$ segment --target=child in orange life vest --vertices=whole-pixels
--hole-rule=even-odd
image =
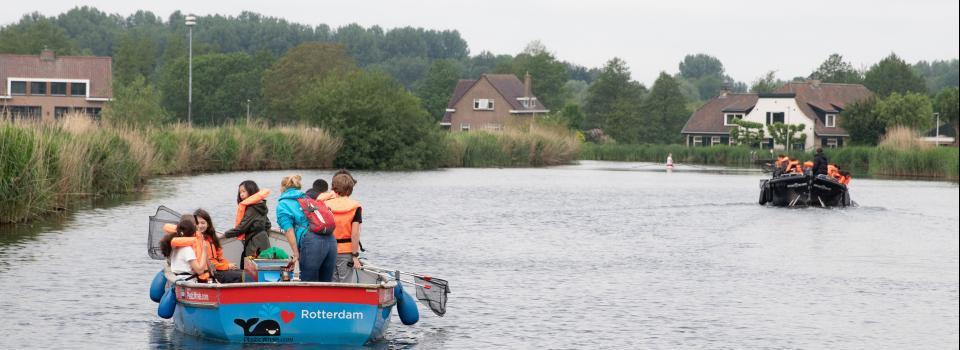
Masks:
[[[362,205],[350,197],[357,182],[347,170],[339,170],[332,179],[332,188],[337,197],[324,201],[334,214],[335,226],[334,234],[337,244],[337,251],[335,281],[348,283],[357,281],[356,269],[360,269],[362,265],[359,260],[360,248],[360,227],[362,223]],[[352,262],[353,267],[348,266]]]
[[[207,259],[203,249],[198,245],[195,236],[197,230],[195,220],[193,215],[183,215],[177,225],[161,239],[160,245],[162,254],[169,259],[170,268],[173,273],[180,277],[187,278],[187,276],[197,276],[197,281],[205,281],[209,277]],[[165,226],[165,231],[170,230]]]
[[[269,189],[260,190],[257,184],[251,180],[245,180],[239,185],[237,195],[237,211],[235,221],[235,227],[223,233],[223,238],[235,237],[243,242],[244,251],[242,257],[252,256],[257,257],[263,251],[270,247],[269,232],[271,225],[268,215],[269,210],[265,199],[270,193]],[[239,266],[243,269],[243,259]]]
[[[202,209],[197,209],[194,213],[197,224],[197,239],[201,240],[204,249],[208,254],[210,264],[215,268],[212,271],[216,280],[222,283],[232,283],[241,282],[242,273],[237,266],[233,264],[223,256],[223,251],[215,230],[211,217],[208,212]]]
[[[840,183],[844,185],[849,185],[849,184],[851,180],[851,174],[847,171],[840,171],[841,178],[840,179]]]

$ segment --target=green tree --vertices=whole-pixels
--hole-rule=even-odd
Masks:
[[[53,50],[57,55],[68,55],[74,53],[75,47],[73,42],[66,32],[50,19],[43,16],[37,12],[30,14],[24,15],[18,23],[0,28],[0,53],[5,53],[37,55],[45,48]]]
[[[722,76],[724,73],[724,67],[720,60],[715,57],[705,54],[700,53],[695,55],[686,55],[679,65],[680,75],[684,78],[694,80],[710,76]]]
[[[414,86],[414,92],[420,99],[424,108],[428,111],[435,121],[439,122],[444,114],[447,104],[462,73],[462,69],[458,62],[454,60],[443,59],[434,61],[424,77]]]
[[[852,144],[867,145],[876,145],[880,137],[885,133],[886,127],[885,123],[877,118],[875,111],[878,100],[875,96],[848,105],[843,109],[838,118],[840,126],[844,128],[850,135],[850,140]]]
[[[154,71],[157,52],[156,45],[152,38],[137,30],[130,30],[122,34],[114,59],[114,81],[122,85],[128,84],[138,77],[142,77],[149,78]]]
[[[757,93],[771,93],[775,91],[786,83],[776,77],[776,71],[772,70],[766,73],[762,76],[755,80],[751,86],[750,91]]]
[[[108,103],[102,113],[103,120],[111,125],[118,126],[135,127],[158,126],[170,121],[170,116],[161,105],[161,97],[156,88],[146,82],[144,77],[138,76],[127,85],[118,85],[114,92],[114,100]]]
[[[802,133],[805,128],[806,124],[786,124],[777,122],[767,126],[768,131],[775,144],[783,145],[785,150],[790,150],[795,143],[806,143],[806,134]]]
[[[958,130],[958,126],[960,126],[960,121],[958,121],[958,104],[960,104],[960,91],[957,87],[953,87],[942,90],[936,97],[934,105],[935,105],[935,111],[940,114],[941,120],[949,123],[953,126],[955,135],[960,135],[960,130]]]
[[[508,64],[504,64],[494,69],[498,73],[512,73],[522,80],[528,72],[531,76],[533,94],[548,108],[559,108],[566,99],[563,88],[568,78],[566,67],[563,63],[559,61],[540,44],[532,41],[524,52],[518,55]]]
[[[922,78],[915,74],[912,68],[900,58],[893,53],[872,66],[866,73],[864,79],[864,85],[873,92],[885,97],[893,93],[905,94],[911,92],[926,92],[926,85]]]
[[[863,82],[863,78],[862,73],[853,68],[852,64],[843,60],[843,56],[837,53],[833,53],[813,72],[809,76],[810,79],[816,79],[826,83],[839,83],[858,84]]]
[[[225,53],[218,53],[195,56],[193,60],[193,122],[202,125],[218,125],[231,120],[245,118],[248,100],[255,113],[262,104],[261,95],[261,78],[266,67],[251,56],[243,52]],[[159,84],[163,97],[164,104],[178,119],[186,121],[187,116],[188,64],[186,59],[180,58],[165,67]]]
[[[661,72],[650,91],[646,96],[641,107],[641,112],[644,117],[643,122],[640,126],[641,130],[640,141],[650,143],[679,143],[682,139],[680,132],[690,115],[690,111],[686,107],[687,102],[680,89],[679,85],[676,80],[665,72]]]
[[[734,142],[735,144],[744,145],[751,147],[759,147],[764,139],[764,125],[761,123],[752,122],[740,119],[734,120],[735,128],[731,129],[730,133],[730,137]]]
[[[642,122],[641,107],[646,89],[643,85],[631,79],[630,71],[625,62],[618,58],[613,58],[605,65],[597,79],[589,88],[585,106],[585,119],[583,125],[585,129],[600,128],[608,135],[621,142],[632,143],[638,142],[640,137],[639,129]]]
[[[350,71],[356,69],[356,65],[343,46],[335,44],[315,43],[305,43],[292,49],[282,56],[268,69],[264,72],[262,84],[263,88],[262,94],[272,119],[279,121],[291,121],[297,119],[294,115],[293,106],[299,95],[306,92],[305,88],[315,80],[323,79],[332,74]]]
[[[946,88],[960,86],[960,60],[955,59],[949,60],[935,60],[930,62],[924,61],[920,61],[913,65],[913,70],[926,81],[928,92],[935,95]]]
[[[895,92],[885,99],[878,101],[875,111],[878,119],[885,124],[887,129],[896,126],[904,126],[916,130],[926,130],[932,127],[933,121],[933,107],[929,97],[921,93],[907,93],[902,95]]]
[[[582,111],[579,105],[572,103],[568,103],[555,115],[564,121],[568,127],[575,129],[580,129],[583,122],[584,116]]]
[[[124,19],[116,14],[110,15],[95,8],[86,6],[74,8],[58,16],[55,21],[58,26],[64,29],[67,35],[72,38],[76,46],[82,50],[89,50],[91,54],[101,56],[113,55],[119,34],[123,31]]]
[[[305,122],[320,126],[343,139],[343,145],[338,152],[335,162],[337,167],[368,169],[424,169],[437,167],[440,151],[440,132],[433,120],[420,105],[420,101],[387,74],[380,72],[367,72],[358,70],[339,76],[330,76],[311,83],[297,99],[295,109]]]

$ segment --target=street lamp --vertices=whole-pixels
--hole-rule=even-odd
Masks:
[[[934,115],[936,119],[936,125],[935,123],[936,132],[935,136],[936,135],[935,143],[939,148],[940,135],[939,131],[940,123],[940,113],[936,112],[935,111]]]
[[[185,24],[188,28],[189,33],[188,36],[189,47],[188,52],[188,63],[189,67],[188,80],[188,125],[192,126],[192,29],[196,24],[196,17],[192,15],[185,16]]]

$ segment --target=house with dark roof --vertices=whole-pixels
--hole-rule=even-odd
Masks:
[[[56,56],[52,50],[43,50],[40,55],[0,54],[0,116],[51,120],[59,118],[68,113],[84,113],[95,116],[99,114],[105,103],[112,99],[112,58],[95,56]]]
[[[838,118],[845,106],[873,95],[873,93],[860,84],[832,84],[811,80],[803,82],[791,82],[784,85],[773,93],[732,93],[728,91],[721,91],[720,95],[708,101],[693,113],[681,132],[688,146],[708,146],[733,144],[729,132],[737,126],[733,122],[738,119],[769,125],[778,122],[788,124],[805,124],[806,143],[791,145],[791,149],[808,149],[816,147],[842,147],[850,136],[840,125]],[[761,146],[765,148],[774,148],[773,141],[768,137]]]
[[[459,80],[447,105],[441,124],[443,128],[451,131],[458,132],[482,129],[489,130],[502,130],[505,125],[513,123],[528,123],[538,114],[550,112],[531,92],[531,77],[527,73],[523,84],[514,74],[484,74],[477,80]]]

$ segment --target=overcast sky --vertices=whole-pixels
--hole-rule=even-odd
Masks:
[[[785,79],[810,74],[830,53],[839,52],[856,66],[868,66],[894,51],[909,62],[957,58],[960,39],[960,7],[957,0],[874,1],[866,0],[748,1],[676,0],[647,2],[596,0],[562,1],[512,1],[502,0],[468,1],[435,0],[333,1],[168,0],[160,2],[116,0],[73,1],[51,0],[42,2],[10,1],[5,3],[0,18],[2,25],[16,22],[25,13],[36,11],[48,16],[58,14],[80,5],[90,5],[109,13],[128,15],[139,9],[149,10],[165,18],[175,10],[202,15],[215,13],[234,16],[246,10],[310,25],[325,23],[334,28],[354,22],[364,26],[379,25],[386,29],[405,26],[459,30],[474,55],[485,50],[497,53],[517,54],[530,41],[539,40],[560,59],[591,67],[601,66],[612,57],[621,57],[630,65],[634,78],[649,86],[660,71],[676,72],[679,61],[688,53],[706,53],[718,57],[735,79],[749,83],[768,70],[776,70],[779,77]]]

